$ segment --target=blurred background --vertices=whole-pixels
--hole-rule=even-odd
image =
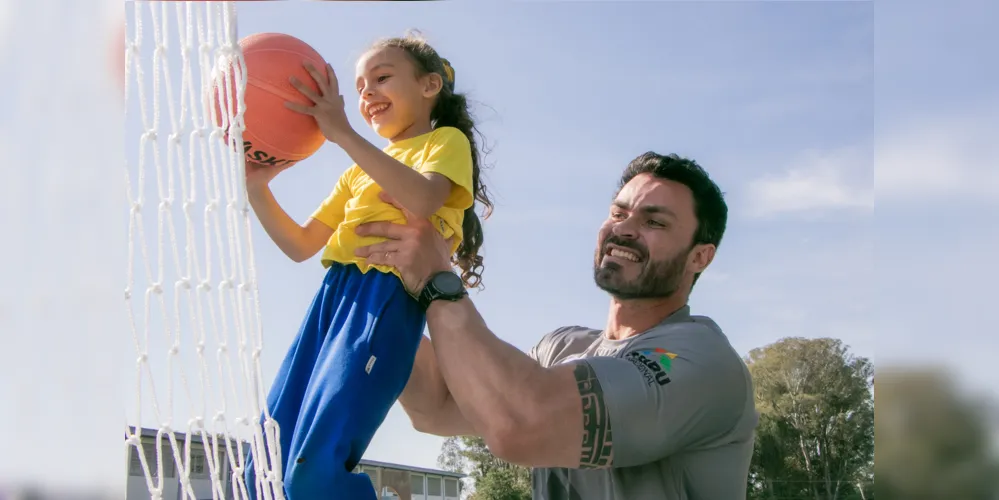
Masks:
[[[987,0],[850,2],[639,2],[609,8],[600,2],[480,2],[454,1],[410,6],[405,15],[357,2],[351,7],[324,4],[344,27],[361,19],[395,30],[407,20],[453,15],[463,19],[449,43],[456,47],[464,36],[515,38],[519,15],[532,30],[544,30],[542,19],[599,20],[602,7],[645,20],[641,30],[606,23],[573,34],[594,37],[597,56],[617,60],[636,47],[635,32],[649,37],[642,50],[664,48],[657,81],[683,82],[673,89],[644,82],[640,72],[583,77],[584,65],[556,64],[533,71],[552,94],[564,93],[559,112],[570,113],[588,95],[607,128],[624,118],[631,94],[650,95],[667,88],[666,100],[686,112],[670,126],[697,132],[662,142],[722,166],[723,176],[748,186],[732,195],[754,218],[737,227],[718,264],[717,280],[698,285],[709,314],[729,317],[726,328],[754,368],[763,419],[750,489],[755,498],[843,498],[993,500],[999,497],[999,309],[994,305],[999,271],[999,69],[998,4]],[[122,1],[0,0],[0,343],[0,498],[122,498],[127,463],[122,438],[124,402],[132,388],[131,346],[123,332],[121,257],[126,245],[124,121],[120,85]],[[872,415],[875,447],[866,449],[867,428],[845,426],[860,433],[829,435],[830,421],[792,421],[787,388],[774,379],[817,360],[835,360],[838,372],[811,371],[802,394],[822,400],[834,415]],[[801,134],[827,126],[858,145],[821,158],[766,156],[753,143],[800,140],[793,130],[770,131],[782,106],[807,109],[796,126]],[[850,74],[823,64],[821,47],[770,67],[740,66],[735,50],[788,50],[788,41],[813,31],[852,41]],[[840,457],[852,476],[835,489],[815,478],[812,452],[790,447],[796,437],[849,453]],[[775,72],[796,69],[812,101],[774,100]],[[680,70],[671,78],[667,57],[689,62],[701,48],[719,57],[701,62],[705,72],[729,76],[696,80]],[[687,97],[745,104],[751,115],[699,116]],[[537,102],[500,110],[503,119],[486,124],[498,136]],[[560,312],[543,317],[553,325],[601,298],[597,294],[576,305],[533,305]],[[802,309],[767,318],[735,312],[753,305],[771,312],[783,302],[803,301]],[[698,37],[695,19],[715,20],[713,37],[726,25],[733,39]],[[611,179],[629,157],[601,152],[589,161],[606,165]],[[752,237],[806,235],[781,247],[753,247]],[[592,230],[573,227],[582,249],[567,262],[586,262]],[[264,251],[262,271],[276,276],[293,272]],[[513,162],[516,136],[499,143],[498,159]],[[783,273],[765,274],[749,266],[756,257],[775,269],[787,260]],[[801,270],[823,276],[812,281],[774,281]],[[555,128],[576,118],[550,115],[534,126]],[[505,20],[495,32],[478,31],[475,19]],[[636,153],[650,142],[637,140],[607,146]],[[246,4],[248,22],[263,28],[263,13]],[[845,208],[850,215],[832,220],[815,209]],[[849,84],[849,100],[822,90]],[[565,40],[540,35],[554,55]],[[308,183],[303,176],[278,187],[288,192]],[[519,224],[498,210],[495,228]],[[880,413],[866,403],[864,391],[873,391]],[[340,65],[360,47],[344,47]],[[506,195],[509,207],[521,206],[516,193]],[[771,303],[750,302],[764,290]],[[528,93],[535,82],[522,80],[519,89]],[[547,220],[554,226],[565,214],[553,213]],[[523,349],[529,337],[508,339]],[[437,456],[439,442],[433,441],[427,456]],[[740,150],[755,160],[740,165]],[[499,185],[513,180],[497,170]],[[488,79],[480,76],[482,92],[489,92]],[[120,407],[96,402],[121,399]],[[834,404],[854,404],[847,413]]]

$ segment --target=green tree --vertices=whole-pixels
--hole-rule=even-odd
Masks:
[[[957,500],[994,500],[999,497],[999,463],[991,444],[994,438],[990,431],[989,419],[991,399],[962,395],[950,378],[940,369],[919,368],[915,369],[894,369],[879,373],[875,380],[875,388],[881,409],[877,416],[878,482],[875,491],[880,500],[933,500],[941,498]]]
[[[468,474],[473,484],[474,492],[469,498],[473,500],[531,500],[530,469],[502,461],[492,454],[481,437],[470,436],[448,437],[443,444],[438,459],[438,466],[443,469]]]
[[[751,351],[746,360],[753,377],[757,409],[760,415],[748,489],[750,498],[760,499],[870,500],[870,482],[874,476],[865,477],[873,462],[874,444],[874,406],[872,388],[873,366],[866,358],[851,355],[841,341],[834,339],[786,338],[767,346]]]
[[[474,492],[470,498],[474,500],[532,500],[532,494],[529,475],[523,473],[515,467],[493,469],[486,475],[476,480]]]

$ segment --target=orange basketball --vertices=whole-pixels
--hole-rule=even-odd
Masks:
[[[290,83],[289,78],[293,76],[318,93],[318,88],[313,79],[303,65],[308,60],[321,72],[325,71],[326,62],[318,52],[306,43],[292,36],[278,33],[257,33],[244,38],[239,42],[244,56],[247,79],[245,94],[245,129],[243,133],[243,146],[247,161],[276,166],[296,163],[314,154],[326,141],[313,117],[290,110],[284,104],[287,100],[311,106],[311,101],[305,97]],[[220,93],[216,87],[215,94],[217,110]]]

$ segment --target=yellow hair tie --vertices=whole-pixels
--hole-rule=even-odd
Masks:
[[[448,81],[453,87],[455,80],[455,73],[453,68],[447,59],[441,58],[444,69]]]

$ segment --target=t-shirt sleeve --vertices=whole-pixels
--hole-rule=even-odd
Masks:
[[[353,166],[341,175],[337,183],[330,194],[313,213],[311,217],[321,222],[331,228],[335,229],[344,221],[346,210],[346,205],[352,196],[350,188],[350,175],[353,171]]]
[[[608,412],[613,438],[613,462],[615,467],[637,466],[657,460],[713,440],[729,432],[740,417],[745,405],[747,379],[737,356],[717,354],[711,349],[671,352],[662,341],[651,340],[634,347],[621,358],[609,357],[594,357],[583,360],[591,366],[600,385]]]
[[[558,352],[564,349],[571,340],[571,336],[575,333],[587,332],[593,330],[578,326],[567,326],[560,327],[544,335],[526,354],[544,367],[550,367]]]
[[[428,173],[433,172],[446,176],[456,185],[445,205],[464,210],[473,203],[473,187],[472,183],[473,169],[470,140],[459,130],[452,127],[441,127],[427,145],[423,160],[417,169],[422,173]]]

